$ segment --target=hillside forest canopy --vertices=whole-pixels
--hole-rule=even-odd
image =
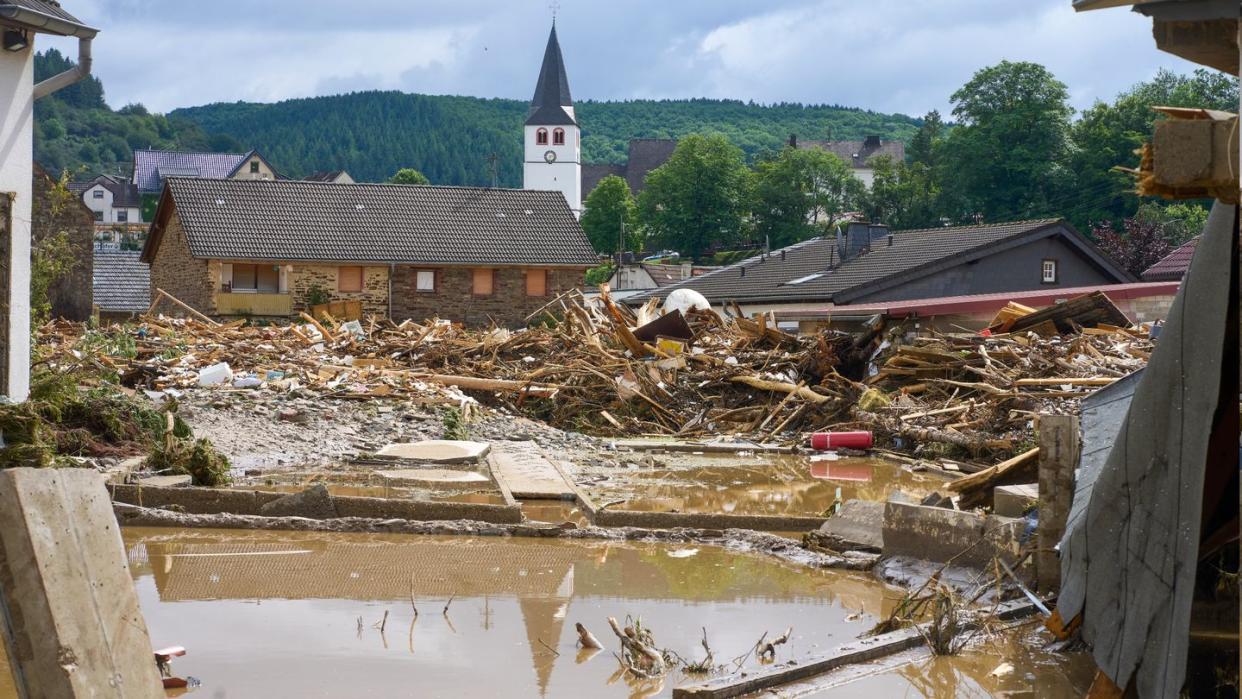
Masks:
[[[623,219],[626,245],[703,256],[720,249],[766,242],[773,247],[828,233],[844,216],[857,215],[886,222],[895,229],[1043,217],[1063,217],[1091,236],[1107,227],[1125,237],[1142,205],[1144,221],[1156,221],[1172,245],[1195,232],[1183,224],[1199,215],[1135,197],[1129,176],[1113,168],[1137,164],[1136,149],[1150,136],[1159,105],[1237,109],[1238,79],[1203,70],[1185,76],[1166,71],[1078,114],[1068,105],[1068,88],[1036,63],[1004,62],[983,68],[951,95],[952,113],[907,117],[833,105],[761,104],[719,99],[582,101],[575,104],[583,132],[583,162],[623,163],[630,138],[677,138],[681,143],[669,163],[649,176],[646,190],[637,199],[614,183],[585,202],[584,228],[602,253],[616,247]],[[358,181],[385,181],[406,168],[419,172],[432,184],[521,186],[523,101],[372,91],[270,103],[220,103],[153,114],[140,104],[110,107],[101,80],[94,76],[36,103],[35,155],[46,169],[84,179],[99,173],[129,175],[135,148],[234,152],[258,149],[287,177],[302,177],[317,171],[345,169]],[[905,161],[873,160],[874,184],[869,190],[845,175],[849,168],[829,153],[787,148],[790,134],[801,140],[861,139],[871,135],[907,143]],[[53,48],[36,55],[36,80],[67,69],[73,62]],[[592,206],[607,208],[607,215],[591,215]]]

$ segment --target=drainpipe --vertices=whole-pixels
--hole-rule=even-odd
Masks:
[[[389,266],[388,285],[388,296],[387,300],[388,320],[393,322],[393,278],[395,274],[396,265],[391,262]]]
[[[78,82],[90,75],[92,65],[91,48],[92,37],[79,37],[79,54],[77,65],[63,72],[50,77],[33,86],[33,98],[37,100]]]

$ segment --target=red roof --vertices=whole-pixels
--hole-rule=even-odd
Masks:
[[[854,305],[827,306],[823,309],[776,311],[777,320],[787,321],[828,319],[834,316],[868,316],[878,314],[890,316],[906,316],[912,314],[922,317],[941,315],[996,311],[1011,301],[1034,307],[1048,306],[1058,302],[1101,290],[1115,302],[1144,297],[1174,295],[1180,284],[1176,282],[1141,282],[1135,283],[1073,287],[1063,287],[1026,291],[930,298],[901,301],[867,303]]]
[[[1198,235],[1171,252],[1142,273],[1142,279],[1149,282],[1162,281],[1178,281],[1185,275],[1199,240]]]

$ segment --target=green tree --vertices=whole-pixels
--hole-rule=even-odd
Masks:
[[[803,149],[787,147],[774,157],[757,163],[754,181],[754,222],[756,235],[767,240],[774,247],[781,247],[822,234],[837,223],[845,213],[857,209],[866,187],[854,176],[850,167],[836,155],[818,148]]]
[[[741,239],[744,220],[749,211],[750,187],[750,172],[744,164],[742,151],[721,134],[701,135],[695,134],[682,139],[667,162],[649,174],[639,200],[639,220],[655,245],[674,249],[695,258],[714,245],[733,243]]]
[[[627,183],[622,177],[611,175],[602,178],[586,199],[580,221],[583,229],[595,250],[600,253],[612,254],[616,252],[623,235],[626,250],[635,251],[641,249],[641,238],[638,234],[636,223],[637,206]]]
[[[1053,213],[1056,196],[1069,188],[1067,162],[1070,151],[1070,120],[1073,110],[1067,103],[1068,89],[1045,68],[1035,63],[1005,61],[979,71],[966,84],[952,95],[953,113],[959,124],[946,138],[941,180],[950,190],[957,217],[968,219],[979,213],[989,220],[1028,218]]]
[[[1207,221],[1209,210],[1201,204],[1191,201],[1163,204],[1152,201],[1141,204],[1135,213],[1134,218],[1140,221],[1155,223],[1170,246],[1177,247],[1201,233]]]
[[[868,161],[873,170],[873,179],[871,187],[864,198],[863,210],[869,219],[881,221],[896,230],[915,229],[933,227],[940,224],[939,205],[939,188],[931,168],[923,162],[895,162],[888,156],[878,156]]]
[[[419,171],[413,168],[400,168],[387,182],[397,184],[424,185],[430,185],[429,179]]]
[[[68,231],[62,230],[49,233],[41,238],[32,241],[31,252],[30,302],[32,330],[41,326],[50,320],[52,311],[51,289],[55,282],[71,271],[77,263],[77,257],[72,247]],[[46,201],[39,202],[39,206],[48,206],[50,220],[54,220],[69,207],[74,205],[75,197],[68,189],[69,173],[65,172],[52,184]]]
[[[932,110],[923,117],[923,124],[911,139],[907,152],[907,157],[910,163],[922,163],[933,169],[937,166],[937,157],[943,141],[945,127],[938,110]]]

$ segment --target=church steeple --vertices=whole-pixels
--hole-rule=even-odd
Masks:
[[[577,125],[573,114],[573,104],[563,59],[557,36],[555,23],[553,23],[546,48],[540,72],[526,123],[528,125]]]

